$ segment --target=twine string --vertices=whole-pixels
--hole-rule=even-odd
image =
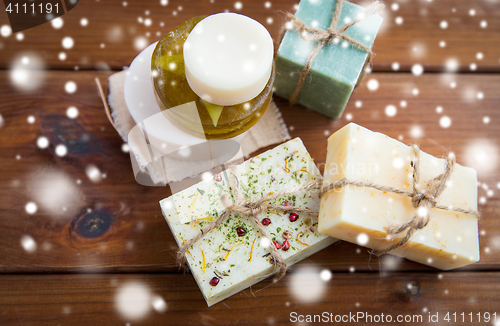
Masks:
[[[234,166],[230,170],[232,176],[230,180],[231,188],[235,200],[232,204],[228,195],[224,193],[220,199],[225,208],[224,212],[195,236],[183,244],[177,252],[177,260],[180,265],[184,264],[187,250],[208,233],[219,226],[231,213],[235,213],[252,218],[262,237],[269,241],[269,247],[273,256],[275,266],[279,268],[277,280],[281,279],[286,273],[287,265],[284,259],[274,245],[258,217],[263,211],[270,210],[292,211],[298,213],[305,213],[318,217],[318,212],[306,208],[268,204],[268,202],[302,190],[319,190],[320,198],[331,190],[343,188],[348,185],[372,188],[380,191],[393,193],[406,196],[411,198],[412,207],[416,209],[416,214],[408,221],[402,224],[388,227],[387,231],[388,235],[395,235],[406,231],[404,237],[397,243],[383,250],[373,250],[372,253],[378,256],[382,255],[407,244],[415,232],[427,226],[430,219],[430,213],[432,208],[463,213],[481,218],[481,214],[476,211],[456,207],[437,204],[437,198],[445,189],[455,167],[455,157],[447,157],[445,161],[445,172],[429,181],[423,190],[419,188],[420,174],[420,149],[415,144],[412,148],[414,154],[412,180],[412,190],[408,191],[389,186],[376,184],[372,182],[351,180],[345,178],[325,186],[320,182],[313,182],[296,186],[283,191],[265,196],[253,202],[247,199],[242,193],[239,179]]]
[[[446,206],[437,204],[437,199],[447,186],[447,183],[453,172],[456,161],[454,156],[445,158],[445,171],[441,174],[429,181],[426,188],[422,190],[419,188],[420,174],[420,149],[415,144],[412,148],[414,153],[412,180],[412,191],[406,191],[389,186],[379,185],[375,183],[363,181],[355,181],[344,178],[323,188],[320,193],[321,196],[334,189],[338,189],[350,185],[361,187],[369,187],[381,191],[394,193],[410,197],[412,202],[412,207],[416,209],[416,214],[408,221],[400,225],[390,226],[387,230],[388,235],[395,235],[406,231],[405,236],[398,242],[383,250],[371,250],[372,254],[380,256],[407,244],[415,232],[427,226],[430,219],[431,208],[458,212],[475,216],[479,218],[481,216],[479,212],[451,206]]]
[[[285,274],[287,269],[287,265],[284,259],[272,242],[270,237],[259,219],[258,215],[264,211],[269,210],[273,210],[290,211],[298,213],[306,213],[318,217],[318,212],[306,208],[268,204],[267,202],[302,190],[321,189],[321,182],[313,182],[306,184],[299,185],[283,191],[265,196],[262,198],[253,202],[245,198],[242,193],[239,179],[234,166],[229,169],[232,175],[230,179],[231,189],[235,198],[232,204],[227,194],[223,194],[220,199],[225,208],[223,213],[195,236],[183,244],[177,252],[177,260],[180,265],[185,264],[185,255],[188,249],[201,239],[208,233],[219,226],[231,213],[235,213],[252,218],[260,233],[261,237],[267,239],[274,261],[275,266],[280,269],[276,280],[281,279]]]
[[[100,96],[104,106],[105,112],[109,121],[114,128],[114,129],[118,131],[118,129],[114,122],[114,120],[112,116],[111,111],[107,102],[105,94],[101,83],[98,77],[95,77],[95,80],[98,90]]]

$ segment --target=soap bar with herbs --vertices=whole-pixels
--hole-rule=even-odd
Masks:
[[[339,189],[331,190],[322,196],[319,217],[319,232],[377,250],[383,250],[398,243],[406,235],[406,231],[392,236],[387,233],[389,227],[402,225],[418,213],[418,209],[413,207],[411,198],[405,195],[382,191],[369,187],[348,185]],[[350,123],[329,137],[324,179],[325,186],[345,178],[353,181],[368,182],[412,192],[414,151],[411,147],[380,133],[376,133],[355,124]],[[479,261],[478,217],[470,214],[435,208],[431,208],[429,223],[424,227],[415,231],[407,244],[388,253],[447,271]],[[477,174],[474,169],[456,164],[445,189],[436,199],[438,205],[460,208],[471,211],[477,211]],[[428,182],[443,173],[445,169],[444,159],[439,159],[421,151],[420,156],[420,170],[419,190],[426,189]]]
[[[189,249],[185,256],[194,277],[206,301],[209,306],[245,289],[278,271],[273,264],[269,246],[274,244],[266,242],[259,232],[251,217],[232,213],[219,226],[206,234]],[[249,160],[236,167],[237,174],[242,193],[252,202],[272,193],[282,191],[298,185],[321,180],[321,174],[300,139],[296,138]],[[167,222],[179,246],[200,233],[201,228],[206,226],[225,210],[219,198],[225,193],[232,196],[229,186],[229,178],[234,176],[227,170],[210,179],[201,182],[160,202],[161,208]],[[271,240],[277,242],[281,247],[279,251],[289,266],[334,243],[336,239],[322,235],[317,232],[317,218],[305,213],[290,216],[292,212],[274,211],[265,211],[258,215]],[[269,202],[276,205],[295,206],[318,211],[319,207],[318,190],[303,190]]]
[[[367,52],[344,40],[337,42],[331,42],[324,45],[314,61],[296,100],[297,103],[332,118],[340,117],[359,78],[368,56]],[[285,33],[276,56],[276,76],[273,93],[288,100],[293,93],[299,81],[300,74],[309,56],[319,42],[309,42],[302,39],[297,30],[291,29]],[[336,5],[336,0],[301,0],[294,16],[310,27],[325,30],[330,27]],[[348,28],[344,34],[369,47],[373,46],[374,40],[383,20],[380,15],[374,14]],[[337,28],[351,21],[363,12],[364,8],[344,0]]]

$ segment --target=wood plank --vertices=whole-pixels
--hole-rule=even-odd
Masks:
[[[81,69],[120,69],[131,62],[142,46],[136,47],[136,42],[147,44],[152,43],[188,18],[220,12],[227,10],[239,12],[254,18],[263,23],[275,37],[283,21],[283,14],[279,11],[292,11],[296,0],[271,0],[271,8],[264,7],[267,0],[245,1],[241,10],[235,9],[235,2],[227,0],[192,2],[180,0],[170,0],[167,6],[161,6],[160,1],[148,2],[136,0],[126,0],[126,7],[123,0],[104,1],[80,1],[74,9],[62,17],[64,23],[61,29],[54,29],[50,23],[22,32],[25,38],[19,42],[14,35],[0,39],[0,68],[10,67],[12,61],[28,51],[38,55],[48,68],[71,69],[77,66]],[[495,1],[446,0],[438,1],[417,1],[395,0],[386,3],[385,20],[375,44],[376,57],[374,63],[374,71],[390,71],[394,62],[399,63],[401,71],[410,71],[411,66],[417,63],[423,64],[426,71],[444,71],[448,60],[455,60],[460,71],[470,71],[469,64],[476,63],[478,72],[499,71],[500,46],[498,42],[500,26],[500,4]],[[75,46],[67,50],[62,47],[62,38],[72,36]],[[7,15],[0,15],[0,25],[8,24]],[[84,27],[79,24],[82,18],[88,19],[88,25]],[[58,57],[62,51],[68,57],[62,62]],[[443,20],[449,24],[446,29],[439,28]],[[398,17],[402,18],[403,24],[395,23]],[[478,52],[484,54],[482,59],[476,58]],[[151,24],[146,27],[145,20],[150,18]],[[397,11],[391,9],[393,4],[399,6]],[[484,21],[487,25],[484,29],[479,25]],[[440,47],[441,40],[446,43],[446,47]],[[454,67],[454,61],[450,61],[450,67]],[[470,10],[476,13],[471,17]]]
[[[148,325],[164,324],[175,325],[288,325],[297,318],[307,318],[306,315],[320,315],[326,312],[332,323],[343,315],[359,315],[360,319],[355,324],[351,318],[345,324],[375,325],[374,320],[384,314],[385,325],[389,317],[396,323],[398,318],[409,318],[404,325],[437,325],[429,321],[429,316],[438,314],[439,325],[451,323],[455,325],[495,325],[492,314],[499,318],[498,296],[500,276],[499,272],[453,273],[399,273],[384,275],[376,273],[334,273],[330,281],[322,281],[319,271],[295,269],[280,281],[273,284],[267,281],[237,294],[212,307],[208,308],[195,282],[190,275],[154,274],[8,275],[0,277],[0,324],[5,325],[52,325],[56,324],[111,325],[119,324]],[[491,317],[487,323],[483,318],[488,312]],[[444,320],[448,312],[452,322]],[[453,322],[453,313],[456,313],[457,322]]]
[[[107,120],[93,80],[96,75],[104,81],[110,72],[84,72],[52,71],[46,72],[43,85],[38,91],[27,94],[17,92],[9,82],[8,71],[0,73],[0,113],[5,121],[0,133],[0,171],[0,208],[0,249],[0,272],[27,272],[178,271],[174,259],[176,245],[159,209],[158,201],[170,195],[168,188],[144,187],[134,182],[129,155],[121,150],[122,141]],[[301,137],[321,170],[325,161],[327,136],[346,124],[349,120],[409,143],[419,143],[424,151],[439,156],[448,151],[455,151],[459,163],[479,168],[479,196],[485,198],[479,209],[485,216],[479,221],[482,261],[464,269],[469,270],[499,269],[500,256],[500,221],[496,218],[500,211],[499,169],[500,127],[499,95],[500,75],[458,75],[452,77],[458,86],[454,89],[438,74],[428,74],[418,77],[407,74],[372,73],[354,93],[343,118],[332,120],[298,106],[290,106],[280,98],[276,99],[293,137]],[[366,249],[346,242],[330,247],[307,259],[305,263],[338,271],[348,271],[351,267],[358,271],[382,270],[427,270],[431,269],[405,260],[384,258],[381,263],[374,257],[370,258]],[[90,180],[85,171],[89,166],[94,166],[107,176],[96,183]],[[38,149],[37,138],[43,135],[52,141],[48,149]],[[56,156],[54,148],[60,143],[67,144],[68,154],[63,157]],[[77,91],[70,95],[63,90],[67,80],[76,81]],[[68,106],[76,106],[80,112],[76,119],[65,118]],[[377,91],[368,91],[366,84],[369,79],[377,79],[380,85]],[[444,115],[451,117],[451,126],[446,129],[440,127],[439,120]],[[28,202],[35,202],[39,209],[32,216],[24,209]],[[397,114],[392,118],[383,113],[390,104],[397,106]],[[37,248],[31,253],[23,248],[22,238],[28,250],[34,242]],[[26,117],[33,115],[37,120],[29,125]],[[483,92],[484,100],[475,99],[477,91]],[[419,89],[418,97],[410,94],[415,87]],[[436,113],[436,106],[443,106],[443,113]],[[406,101],[406,107],[402,108],[399,101]],[[482,122],[485,117],[489,117],[490,123]],[[358,101],[362,103],[361,108],[355,108]]]

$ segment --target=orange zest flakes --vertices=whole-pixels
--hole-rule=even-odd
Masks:
[[[250,262],[252,261],[253,251],[254,246],[256,239],[257,238],[254,238],[251,248],[250,254],[250,258],[249,260]]]
[[[209,216],[202,218],[196,218],[195,220],[197,224],[199,221],[205,220],[209,219],[207,220],[213,221],[213,216],[209,215]]]
[[[287,163],[288,163],[287,159],[285,159],[285,167],[284,165],[283,169],[286,173],[290,173],[290,169],[287,167]]]
[[[202,249],[201,248],[201,243],[199,247],[202,255],[202,267],[203,273],[205,273],[206,267],[206,261],[204,253]]]
[[[304,234],[303,232],[299,232],[296,237],[297,242],[298,242],[303,245],[308,246],[310,246],[306,243],[302,242],[299,238],[300,236]]]
[[[310,182],[312,178],[311,174],[306,170],[305,169],[301,169],[299,170],[294,172],[298,179],[298,172],[303,172],[307,173],[309,178],[308,182]]]
[[[266,212],[274,214],[280,217],[280,218],[283,216],[274,211],[269,210]]]
[[[195,203],[198,197],[198,192],[196,192],[196,196],[193,202],[190,207],[190,213],[189,217],[190,223],[192,227],[192,228],[196,228],[195,227],[193,223],[192,214]]]
[[[188,248],[187,252],[193,261],[194,261],[194,259],[192,255],[189,250]]]
[[[224,260],[227,260],[228,257],[231,252],[235,246],[242,244],[244,244],[244,242],[238,242],[234,244],[233,244],[226,255],[225,254]]]

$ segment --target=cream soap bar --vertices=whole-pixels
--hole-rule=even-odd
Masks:
[[[342,188],[331,190],[322,196],[319,217],[319,229],[320,233],[378,250],[383,250],[394,244],[399,243],[406,231],[390,238],[387,233],[388,227],[401,225],[415,216],[416,210],[412,205],[411,198],[404,195],[380,191],[373,188],[348,185]],[[412,192],[412,181],[414,153],[412,148],[383,134],[373,132],[354,123],[350,123],[329,137],[324,180],[324,185],[336,182],[344,178],[355,181],[370,182]],[[470,264],[479,261],[478,218],[473,215],[446,210],[431,208],[429,223],[423,228],[415,231],[407,244],[389,253],[434,267],[447,270]],[[473,169],[455,164],[455,168],[443,192],[436,198],[439,205],[450,206],[477,212],[477,172]],[[425,189],[428,181],[443,173],[445,169],[445,162],[426,153],[420,152],[420,189]]]
[[[278,271],[272,263],[269,245],[273,245],[262,237],[251,217],[231,213],[228,218],[192,246],[185,255],[192,273],[206,301],[209,306],[245,289]],[[249,160],[236,167],[237,174],[242,193],[251,201],[255,201],[269,194],[289,189],[299,185],[321,180],[321,174],[300,139],[296,138]],[[227,170],[211,179],[201,182],[160,202],[161,208],[167,222],[179,246],[196,235],[224,210],[220,198],[225,192],[233,198],[229,186],[229,178],[234,176]],[[290,217],[291,212],[273,211],[265,211],[258,215],[271,240],[277,242],[282,247],[279,251],[289,266],[309,256],[338,240],[317,233],[317,218],[305,213]],[[279,205],[291,205],[318,211],[319,206],[318,190],[303,190],[268,203]],[[289,248],[286,248],[285,240],[289,242]]]

